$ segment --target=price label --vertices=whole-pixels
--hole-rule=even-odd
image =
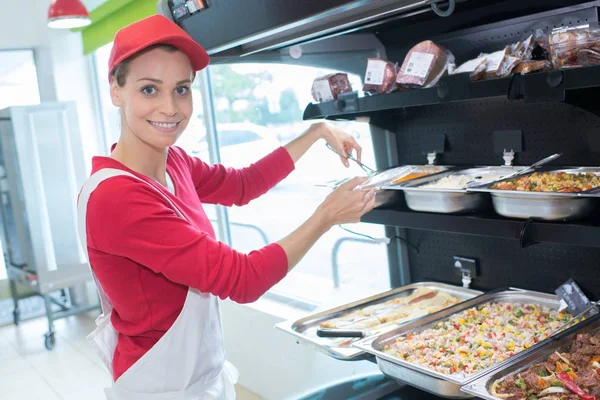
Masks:
[[[429,53],[413,52],[410,57],[410,58],[406,67],[405,74],[422,78],[427,78],[428,74],[431,69],[434,58],[434,55]]]
[[[555,292],[561,300],[561,309],[567,308],[570,313],[575,316],[579,315],[589,309],[591,305],[590,301],[573,279],[570,279],[559,287]]]
[[[366,84],[379,85],[383,84],[384,79],[385,75],[385,71],[387,64],[385,61],[376,59],[369,59],[364,81]]]

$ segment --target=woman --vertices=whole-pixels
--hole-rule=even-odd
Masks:
[[[296,162],[317,140],[324,139],[342,155],[355,150],[360,157],[360,148],[351,136],[329,125],[316,123],[295,140],[245,169],[236,170],[217,165],[211,166],[173,146],[193,116],[190,86],[196,72],[208,66],[209,58],[206,52],[175,24],[163,17],[156,15],[130,25],[117,33],[109,63],[110,92],[113,104],[120,109],[122,122],[121,135],[110,156],[93,158],[93,173],[81,191],[78,208],[82,245],[87,251],[94,278],[101,297],[103,313],[97,321],[98,327],[90,336],[112,374],[115,383],[105,391],[109,399],[129,400],[196,399],[233,399],[237,371],[225,361],[217,296],[242,303],[254,301],[280,280],[296,265],[318,238],[336,224],[356,222],[374,205],[374,193],[353,190],[363,179],[355,179],[330,194],[309,219],[286,238],[248,254],[242,254],[217,241],[201,203],[243,205],[265,193],[288,175]]]

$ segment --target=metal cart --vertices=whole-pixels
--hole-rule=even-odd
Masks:
[[[11,292],[14,303],[14,323],[18,324],[20,320],[19,300],[33,296],[41,296],[44,300],[48,324],[44,344],[47,349],[53,349],[56,342],[54,320],[99,308],[97,301],[90,305],[76,306],[71,296],[71,289],[91,280],[87,259],[79,244],[77,229],[76,204],[78,192],[86,177],[86,171],[75,103],[54,103],[33,106],[17,107],[0,110],[0,213],[3,228],[0,233],[3,244]],[[21,293],[20,286],[29,289],[27,293]]]

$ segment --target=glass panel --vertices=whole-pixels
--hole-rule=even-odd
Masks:
[[[210,66],[211,72],[221,160],[224,165],[238,168],[247,166],[294,138],[311,124],[301,121],[303,107],[312,100],[311,87],[313,80],[332,71],[312,67],[257,63]],[[244,207],[232,207],[229,211],[230,227],[234,248],[241,251],[250,251],[281,239],[294,230],[310,216],[330,191],[314,185],[353,175],[365,175],[355,163],[347,170],[322,141],[313,146],[298,163],[294,172],[270,192]],[[326,302],[332,299],[353,298],[390,288],[386,247],[335,227],[323,236],[294,270],[272,290],[288,297],[305,299],[314,302]],[[345,122],[337,125],[353,134],[363,148],[363,162],[374,168],[374,153],[368,124]],[[348,228],[372,236],[384,236],[384,227],[376,225],[359,224]],[[361,87],[361,79],[353,74],[350,81],[355,88]],[[201,139],[196,146],[195,154],[199,154],[206,145]],[[249,135],[258,140],[247,141]]]
[[[0,51],[0,109],[13,106],[34,105],[40,103],[40,97],[34,55],[32,50],[11,50],[9,51]],[[0,280],[7,278],[4,257],[0,257]],[[1,250],[3,243],[0,243]]]

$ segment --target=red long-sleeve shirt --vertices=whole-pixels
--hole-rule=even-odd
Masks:
[[[280,148],[251,166],[243,169],[229,169],[219,165],[209,166],[198,159],[189,156],[181,149],[174,147],[168,151],[167,171],[173,182],[175,190],[173,194],[156,182],[131,170],[109,157],[94,157],[93,172],[106,168],[117,168],[132,173],[150,183],[170,199],[187,218],[180,218],[161,195],[144,183],[131,177],[121,176],[104,181],[90,196],[87,214],[87,240],[90,264],[113,305],[112,324],[118,332],[118,342],[113,361],[113,374],[115,380],[153,346],[173,324],[183,307],[189,287],[242,303],[254,301],[286,275],[288,266],[286,254],[278,244],[272,244],[248,254],[243,254],[216,240],[213,228],[202,207],[202,203],[227,205],[244,205],[268,191],[295,169],[292,159],[284,148]]]

